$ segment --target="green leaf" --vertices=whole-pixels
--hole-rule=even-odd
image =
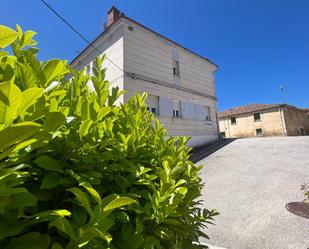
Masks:
[[[28,224],[25,222],[21,220],[19,220],[15,217],[12,216],[8,214],[6,215],[4,215],[0,216],[0,241],[7,237],[14,236],[18,235]]]
[[[114,218],[110,218],[102,215],[99,215],[96,220],[95,223],[96,223],[96,227],[101,231],[108,231],[115,223],[113,219]]]
[[[0,123],[8,123],[14,120],[17,116],[17,112],[21,102],[21,92],[20,90],[14,83],[10,82],[4,82],[0,83]]]
[[[44,122],[44,129],[48,132],[54,132],[58,130],[61,126],[61,125],[65,123],[66,119],[66,117],[60,112],[52,112],[48,114]]]
[[[52,81],[57,79],[61,76],[66,72],[65,66],[65,62],[57,59],[53,59],[48,61],[43,65],[42,72],[44,76],[45,82],[43,85],[45,87],[49,85]]]
[[[37,232],[30,232],[32,233],[28,233],[20,237],[16,238],[12,238],[11,241],[7,247],[4,248],[7,249],[30,249],[28,248],[35,249],[48,249],[50,244],[50,239],[48,235],[46,234],[41,234]]]
[[[77,201],[78,200],[82,207],[84,207],[89,214],[92,215],[93,213],[93,212],[90,206],[90,203],[86,194],[78,188],[71,188],[67,190],[71,192],[76,196]]]
[[[113,200],[106,205],[103,209],[103,211],[106,211],[104,212],[111,210],[124,206],[132,204],[136,202],[136,201],[128,197],[118,197],[118,198]]]
[[[38,142],[38,139],[34,138],[30,138],[32,139],[29,139],[19,143],[13,147],[12,152],[15,152],[24,148],[34,143]]]
[[[69,221],[63,217],[59,217],[59,218],[54,221],[53,221],[49,223],[49,227],[55,227],[60,231],[64,233],[70,237],[73,241],[77,241],[75,240],[77,239],[74,231]]]
[[[58,107],[58,102],[55,98],[51,98],[53,99],[50,99],[50,106],[49,107],[51,112],[53,112],[57,111]]]
[[[37,202],[36,196],[28,192],[23,192],[10,196],[11,199],[10,208],[17,208],[31,206],[36,206]]]
[[[48,189],[53,188],[58,185],[59,185],[60,177],[59,175],[55,173],[53,173],[46,175],[42,180],[42,182],[40,188],[43,189]]]
[[[56,160],[49,157],[49,156],[44,155],[39,157],[34,161],[35,163],[35,164],[44,169],[52,171],[61,172],[62,172],[62,166],[59,161]]]
[[[82,237],[80,241],[77,243],[79,243],[78,247],[81,248],[88,244],[92,239],[98,237],[106,241],[107,241],[108,245],[112,240],[112,236],[109,234],[94,227],[90,227],[82,231]]]
[[[17,78],[22,86],[23,88],[21,89],[26,89],[31,87],[35,87],[36,86],[38,82],[38,78],[35,72],[33,67],[30,65],[24,64],[19,62],[15,65],[17,65],[16,72],[17,70]]]
[[[175,219],[166,219],[161,222],[163,223],[171,225],[180,226],[183,224],[181,222]]]
[[[63,249],[63,247],[58,243],[53,243],[51,249]]]
[[[35,224],[47,221],[53,221],[59,218],[60,217],[64,217],[72,215],[70,214],[72,213],[67,210],[63,209],[58,209],[60,210],[48,210],[38,213],[35,214],[31,216],[27,216],[26,218],[31,219],[33,219],[31,223],[31,224]]]
[[[9,28],[2,25],[0,25],[0,48],[4,48],[12,43],[17,39],[18,35],[18,33],[14,30]]]
[[[91,187],[91,185],[85,182],[81,183],[80,185],[84,187],[93,198],[99,205],[101,202],[101,198],[99,194],[95,189]]]
[[[175,191],[179,193],[184,196],[185,195],[187,194],[188,190],[186,187],[178,187],[178,189],[177,187]]]
[[[121,232],[123,241],[124,240],[125,240],[131,237],[133,229],[132,225],[129,223],[125,223],[127,224],[123,224],[122,227]]]
[[[135,233],[138,234],[142,233],[144,228],[143,222],[142,221],[139,215],[138,217],[137,215],[136,220],[136,228]]]
[[[86,120],[84,121],[83,121],[79,129],[79,135],[82,137],[88,134],[89,129],[93,122],[92,120]]]
[[[25,112],[27,109],[37,101],[37,99],[41,97],[43,93],[43,88],[30,88],[22,92],[21,97],[21,101],[18,112],[21,113]]]
[[[88,99],[86,99],[82,102],[81,111],[81,115],[82,121],[84,121],[90,119],[90,107]]]
[[[19,44],[22,48],[28,46],[34,46],[38,43],[31,38],[38,33],[35,32],[30,30],[25,32],[24,33],[21,38],[20,40],[20,44]]]
[[[35,134],[40,130],[41,127],[42,126],[34,122],[22,122],[10,127],[8,127],[0,131],[0,149],[3,149],[14,144],[19,143],[27,139]]]

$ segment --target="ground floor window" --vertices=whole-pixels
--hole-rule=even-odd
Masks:
[[[225,132],[220,132],[220,136],[222,139],[226,138],[226,136]]]
[[[158,96],[150,95],[149,94],[147,101],[147,109],[148,111],[153,113],[155,114],[159,114],[159,100]]]
[[[206,118],[205,116],[206,120],[207,121],[211,121],[211,116],[210,107],[208,106],[205,107],[206,113]]]
[[[148,111],[153,113],[156,114],[157,114],[157,109],[153,107],[147,107],[147,109]]]
[[[179,118],[181,117],[180,106],[180,101],[176,100],[173,100],[173,117],[175,118]]]
[[[262,136],[263,134],[262,129],[258,128],[260,129],[256,129],[256,136]]]

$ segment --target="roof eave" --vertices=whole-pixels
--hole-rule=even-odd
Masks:
[[[83,54],[100,38],[109,32],[111,29],[113,27],[123,19],[129,20],[130,21],[153,33],[161,37],[178,46],[195,55],[199,57],[204,60],[205,60],[211,64],[216,67],[216,72],[219,68],[219,66],[206,57],[204,57],[189,49],[164,36],[157,32],[132,19],[128,17],[123,14],[122,13],[120,17],[117,21],[113,23],[102,32],[89,44],[70,62],[70,66],[71,65]]]
[[[121,16],[117,21],[113,23],[109,26],[102,32],[89,44],[70,62],[70,66],[71,65],[82,55],[88,50],[88,48],[92,47],[97,40],[98,40],[103,36],[107,34],[117,23],[119,23],[123,16]]]
[[[286,107],[295,109],[301,111],[306,111],[303,109],[297,108],[297,107],[286,104],[277,104],[276,106],[268,107],[269,108],[264,108],[252,111],[243,112],[229,115],[225,115],[220,117],[220,113],[218,119],[223,119],[233,117],[237,117],[237,116],[246,114],[255,113],[260,111],[267,110],[275,108],[282,108]]]

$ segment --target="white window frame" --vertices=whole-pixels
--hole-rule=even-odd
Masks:
[[[205,106],[205,117],[206,121],[210,122],[211,120],[212,122],[211,117],[211,110],[210,106]]]
[[[154,113],[155,115],[159,115],[159,97],[154,95],[148,95],[147,106],[147,110],[150,112]]]
[[[180,118],[182,117],[181,112],[181,108],[180,101],[178,100],[173,100],[173,118]]]

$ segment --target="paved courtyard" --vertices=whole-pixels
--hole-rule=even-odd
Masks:
[[[301,201],[305,198],[300,190],[300,185],[309,181],[309,136],[305,137],[283,137],[238,139],[197,163],[205,165],[202,171],[202,176],[206,184],[203,191],[203,198],[207,207],[219,209],[220,214],[215,220],[216,226],[211,226],[205,231],[210,237],[210,241],[203,241],[214,246],[232,249],[309,249],[309,220],[295,215],[286,210],[285,205],[290,202]]]

